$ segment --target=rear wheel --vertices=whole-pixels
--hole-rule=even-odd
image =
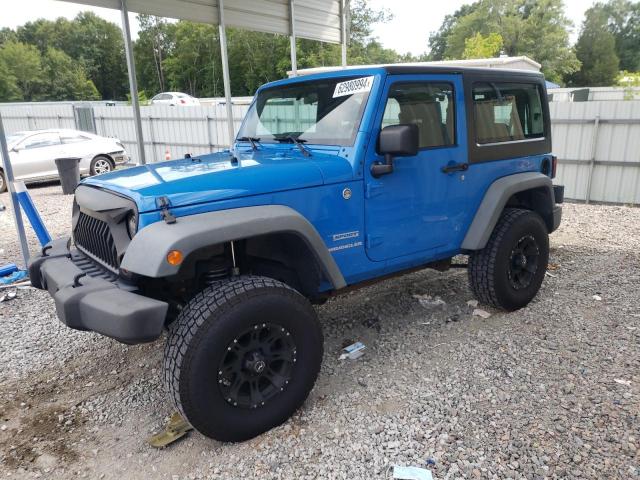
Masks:
[[[8,187],[7,186],[6,175],[5,177],[4,171],[0,170],[0,193],[2,193],[6,192]]]
[[[547,228],[541,217],[536,212],[520,209],[505,209],[494,229],[484,249],[474,252],[470,255],[468,272],[471,289],[478,300],[487,304],[510,311],[524,307],[535,297],[543,281],[549,256],[549,245]]]
[[[303,404],[314,384],[320,368],[323,351],[322,332],[315,312],[307,300],[296,291],[282,283],[265,277],[243,276],[216,284],[197,294],[186,306],[171,327],[165,350],[164,367],[166,385],[175,404],[188,421],[199,431],[205,435],[221,441],[243,441],[260,434],[284,422]]]
[[[103,155],[95,156],[90,165],[90,176],[98,175],[110,172],[114,170],[114,165],[111,160],[111,159]]]

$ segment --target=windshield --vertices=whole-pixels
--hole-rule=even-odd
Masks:
[[[21,132],[12,134],[6,136],[6,140],[7,144],[12,144],[19,141],[20,140],[25,137],[26,133]]]
[[[237,138],[259,138],[261,143],[270,143],[290,141],[292,137],[302,142],[333,145],[348,146],[353,144],[360,124],[361,119],[373,82],[374,76],[326,79],[262,90],[248,112],[244,123]]]

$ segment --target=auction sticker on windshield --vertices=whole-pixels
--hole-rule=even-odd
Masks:
[[[357,93],[367,92],[371,90],[373,84],[374,76],[364,77],[350,80],[343,82],[337,83],[334,91],[333,98],[349,95]]]

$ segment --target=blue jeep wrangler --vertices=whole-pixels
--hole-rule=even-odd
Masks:
[[[391,275],[427,268],[447,270],[454,255],[468,255],[468,276],[472,292],[483,303],[510,311],[523,307],[535,297],[545,275],[549,251],[548,235],[560,225],[563,187],[551,185],[557,163],[551,152],[549,112],[543,75],[529,72],[449,67],[388,66],[373,68],[354,68],[269,83],[258,90],[231,150],[132,168],[86,179],[76,190],[73,211],[73,236],[53,241],[29,264],[32,283],[53,295],[59,319],[71,328],[97,332],[128,344],[154,341],[168,328],[164,365],[165,382],[174,403],[187,420],[203,434],[224,441],[245,441],[285,421],[305,400],[317,378],[323,354],[323,335],[312,304]]]

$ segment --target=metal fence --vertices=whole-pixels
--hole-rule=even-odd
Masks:
[[[557,182],[565,185],[565,197],[577,200],[631,204],[640,204],[640,101],[612,101],[610,102],[550,102],[550,111],[552,122],[553,149],[559,160]]]
[[[608,101],[604,102],[550,102],[554,153],[559,157],[558,182],[565,185],[565,196],[569,199],[630,204],[640,204],[640,101]],[[209,106],[192,107],[142,106],[143,131],[148,161],[163,161],[168,150],[170,158],[178,158],[187,153],[198,154],[225,149],[230,143],[226,126],[226,110],[224,104],[217,103]],[[7,132],[48,128],[78,128],[77,105],[4,105],[0,107]],[[93,106],[96,133],[119,138],[131,154],[135,155],[136,145],[132,112],[129,106]],[[248,99],[241,99],[232,107],[236,131],[248,107]]]

